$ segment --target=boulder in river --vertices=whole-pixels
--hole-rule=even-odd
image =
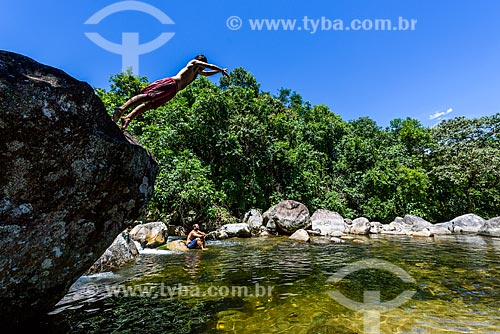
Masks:
[[[370,222],[370,226],[371,225],[369,233],[372,234],[377,234],[381,233],[383,228],[383,224],[379,222]]]
[[[168,229],[164,222],[150,222],[148,223],[140,224],[135,226],[130,232],[132,239],[140,243],[142,248],[156,248],[166,243],[168,236]]]
[[[477,234],[483,225],[487,221],[481,217],[474,214],[466,214],[461,216],[457,217],[450,221],[452,225],[454,234]]]
[[[263,214],[263,223],[269,227],[269,223],[274,223],[277,231],[283,234],[290,235],[299,229],[305,229],[310,224],[309,219],[310,217],[308,208],[303,204],[299,202],[291,200],[284,200],[271,208]]]
[[[381,234],[398,235],[405,235],[411,231],[411,227],[407,224],[405,223],[403,218],[401,217],[396,217],[394,221],[388,224],[384,224],[382,228]]]
[[[118,235],[110,246],[84,275],[89,275],[97,273],[116,270],[135,259],[139,252],[134,242],[130,236],[129,232],[125,230]]]
[[[441,223],[433,224],[429,229],[432,235],[447,235],[452,234],[453,225],[449,222],[446,223]]]
[[[496,237],[500,237],[500,217],[496,217],[486,221],[480,229],[478,233],[478,234],[487,236]]]
[[[0,226],[0,318],[3,327],[41,316],[51,310],[81,275],[86,272],[112,243],[118,235],[141,215],[153,192],[158,166],[153,156],[113,122],[91,86],[70,76],[61,70],[41,64],[25,56],[5,51],[0,51]]]
[[[313,214],[310,219],[311,225],[311,229],[316,231],[319,230],[321,234],[330,236],[333,235],[342,235],[346,230],[347,226],[343,218],[339,213],[327,210],[321,209],[317,209]]]
[[[184,252],[189,251],[189,248],[187,247],[186,240],[175,240],[170,242],[169,242],[166,244],[166,248],[172,251],[179,252]]]
[[[364,217],[360,217],[358,218],[357,218],[352,221],[352,225],[350,225],[349,232],[349,233],[354,234],[362,235],[366,235],[370,233],[371,227],[370,221],[366,218]]]
[[[235,224],[226,224],[222,226],[220,230],[225,233],[228,237],[239,237],[243,238],[247,237],[251,237],[251,233],[249,225],[245,223],[237,223]]]
[[[417,216],[411,215],[405,215],[404,219],[403,217],[403,222],[410,227],[411,231],[414,232],[418,232],[431,228],[433,224],[422,218]]]
[[[243,218],[242,223],[247,223],[251,231],[252,235],[259,235],[261,231],[261,226],[263,226],[263,218],[261,214],[258,210],[254,209],[252,209],[245,213],[245,214]]]
[[[304,242],[308,242],[311,240],[307,231],[303,229],[299,229],[293,233],[289,238],[290,239],[295,241]]]

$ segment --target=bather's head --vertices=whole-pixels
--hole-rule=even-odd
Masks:
[[[208,61],[205,55],[201,54],[198,55],[193,59],[197,60],[207,63],[208,63]]]

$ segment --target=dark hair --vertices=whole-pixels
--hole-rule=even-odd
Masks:
[[[207,63],[208,62],[206,56],[202,54],[198,54],[200,55],[197,55],[194,59]]]

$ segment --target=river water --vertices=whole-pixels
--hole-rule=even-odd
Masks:
[[[403,236],[372,236],[340,244],[331,243],[321,239],[315,239],[310,243],[297,243],[282,237],[235,239],[209,242],[207,251],[196,250],[183,253],[153,250],[141,252],[134,263],[115,272],[81,277],[51,313],[46,325],[53,333],[304,333],[500,333],[500,239],[476,236],[447,236],[432,238],[414,238]],[[398,297],[403,297],[401,305],[394,305]]]

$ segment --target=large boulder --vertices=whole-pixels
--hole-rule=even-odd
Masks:
[[[458,234],[477,234],[486,221],[486,220],[481,217],[474,214],[466,214],[461,216],[457,217],[450,221],[453,229],[453,233]]]
[[[245,213],[242,222],[248,224],[252,233],[252,235],[256,235],[260,234],[261,228],[262,225],[263,227],[263,218],[261,214],[258,210],[254,209],[252,209]]]
[[[371,228],[371,224],[369,220],[364,217],[360,217],[353,220],[348,233],[362,235],[366,235],[370,233]]]
[[[382,232],[383,228],[383,224],[379,222],[370,222],[370,226],[371,225],[369,233],[372,234],[378,234]]]
[[[217,229],[219,230],[212,231],[206,234],[205,240],[223,240],[229,238],[228,234],[223,230],[221,229]]]
[[[444,222],[446,223],[441,223],[433,224],[429,229],[432,235],[436,236],[437,235],[447,235],[452,234],[452,231],[453,227],[451,222]]]
[[[422,218],[417,216],[411,215],[406,215],[403,219],[404,223],[408,225],[410,228],[412,232],[418,232],[422,231],[426,229],[430,229],[433,225],[433,224]]]
[[[388,224],[383,224],[381,234],[398,235],[405,235],[411,232],[411,226],[405,223],[403,218],[399,217],[396,217],[394,221]]]
[[[76,80],[61,70],[41,64],[27,57],[10,52],[0,51],[0,253],[0,319],[4,326],[45,314],[64,296],[70,287],[103,253],[112,243],[116,236],[139,217],[152,194],[158,167],[154,158],[127,134],[122,132],[107,114],[105,107],[89,84]]]
[[[480,229],[478,234],[488,236],[496,237],[500,237],[500,217],[496,217],[486,221]]]
[[[137,225],[130,231],[131,238],[136,241],[139,242],[142,248],[156,248],[166,243],[168,236],[168,229],[165,223],[161,222],[151,222],[148,223]]]
[[[347,227],[343,217],[339,213],[323,209],[317,209],[313,214],[310,219],[311,225],[312,230],[317,231],[324,235],[342,235],[346,231]]]
[[[305,229],[310,223],[309,221],[310,217],[308,208],[304,204],[291,200],[284,200],[271,208],[263,214],[263,223],[269,228],[270,225],[274,224],[277,231],[283,234],[290,235],[299,229]]]
[[[116,270],[128,263],[133,261],[139,253],[135,243],[130,236],[129,232],[125,230],[117,236],[111,245],[91,267],[84,275],[89,275],[97,273]]]
[[[226,224],[222,226],[220,230],[226,234],[228,238],[233,237],[240,237],[242,238],[251,237],[251,231],[249,225],[245,223],[237,223],[235,224]]]

